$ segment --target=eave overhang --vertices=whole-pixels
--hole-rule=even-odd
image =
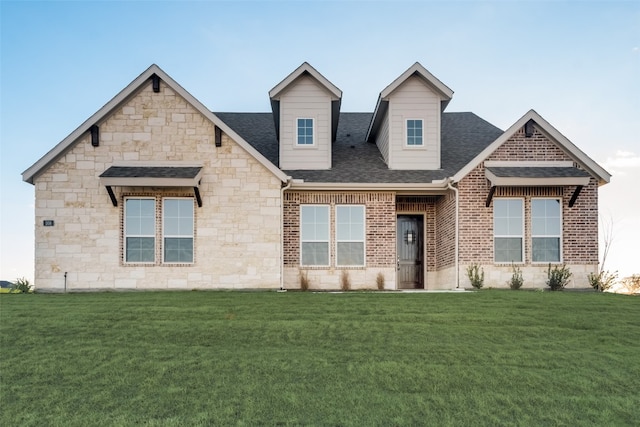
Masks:
[[[151,83],[155,89],[161,80],[183,98],[205,117],[240,146],[266,168],[282,182],[286,182],[286,175],[275,165],[267,159],[210,111],[206,107],[155,64],[153,64],[69,135],[21,174],[23,181],[33,184],[36,177],[61,157],[77,143],[95,125],[99,125],[107,119],[113,112],[141,90],[143,86]]]
[[[537,129],[551,141],[555,143],[574,160],[573,161],[590,173],[597,181],[599,186],[606,184],[610,181],[611,175],[570,141],[534,110],[530,110],[500,136],[453,176],[453,181],[458,182],[484,161],[496,150],[507,141],[520,129],[530,121],[533,121],[533,125]]]
[[[113,205],[117,207],[117,199],[112,187],[182,187],[193,188],[195,197],[200,208],[202,205],[202,201],[199,190],[202,173],[202,166],[112,166],[99,176],[101,185],[105,186]]]
[[[332,137],[332,142],[336,141],[342,95],[342,91],[327,79],[306,61],[273,88],[269,92],[271,107],[273,115],[276,134],[276,138],[280,140],[280,99],[282,94],[298,79],[302,76],[309,76],[318,82],[330,96],[331,100],[331,115]]]
[[[568,207],[573,207],[583,187],[589,184],[591,179],[591,175],[585,171],[572,166],[489,166],[485,166],[485,177],[490,181],[491,185],[485,204],[486,207],[490,206],[496,187],[563,186],[575,186],[574,192],[568,203]]]
[[[373,142],[380,125],[388,109],[389,96],[408,79],[413,76],[417,76],[440,97],[441,103],[441,111],[443,111],[451,100],[454,92],[432,74],[417,61],[407,70],[384,89],[379,95],[371,122],[366,137],[367,142]]]
[[[419,195],[424,195],[428,194],[435,195],[446,194],[448,190],[446,180],[436,181],[429,183],[343,183],[321,182],[306,182],[303,180],[292,179],[290,190],[311,191],[392,191],[398,194]]]

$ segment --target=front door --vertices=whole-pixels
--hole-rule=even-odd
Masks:
[[[424,267],[423,226],[423,216],[417,215],[398,215],[397,220],[397,285],[399,289],[409,289],[424,288],[424,283],[423,276]]]

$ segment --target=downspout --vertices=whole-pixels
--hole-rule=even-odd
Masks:
[[[449,180],[447,184],[448,188],[455,193],[455,265],[456,289],[459,289],[459,190],[452,185],[453,180]]]
[[[281,250],[280,273],[280,291],[285,291],[284,284],[284,192],[290,188],[292,184],[292,177],[288,176],[286,178],[287,180],[286,185],[281,187],[281,217],[280,224]]]

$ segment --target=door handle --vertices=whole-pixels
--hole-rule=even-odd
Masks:
[[[397,257],[397,271],[401,270],[400,269],[400,259],[401,258]]]

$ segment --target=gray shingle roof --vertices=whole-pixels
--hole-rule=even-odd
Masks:
[[[129,166],[112,166],[100,175],[100,177],[111,178],[187,178],[191,179],[196,177],[202,168],[200,167],[167,167],[145,166],[137,166],[133,167]]]
[[[590,174],[583,170],[573,167],[487,167],[488,170],[498,177],[534,178],[572,178],[577,177],[581,178],[586,177],[590,177]]]
[[[472,113],[443,113],[441,135],[441,170],[390,170],[384,162],[376,145],[365,141],[367,131],[372,117],[372,113],[341,113],[338,126],[337,137],[332,149],[332,168],[328,170],[285,170],[286,173],[296,179],[303,179],[307,182],[346,183],[429,183],[434,180],[440,180],[452,176],[504,132]],[[279,165],[279,153],[272,113],[214,113],[223,121],[275,165]]]

